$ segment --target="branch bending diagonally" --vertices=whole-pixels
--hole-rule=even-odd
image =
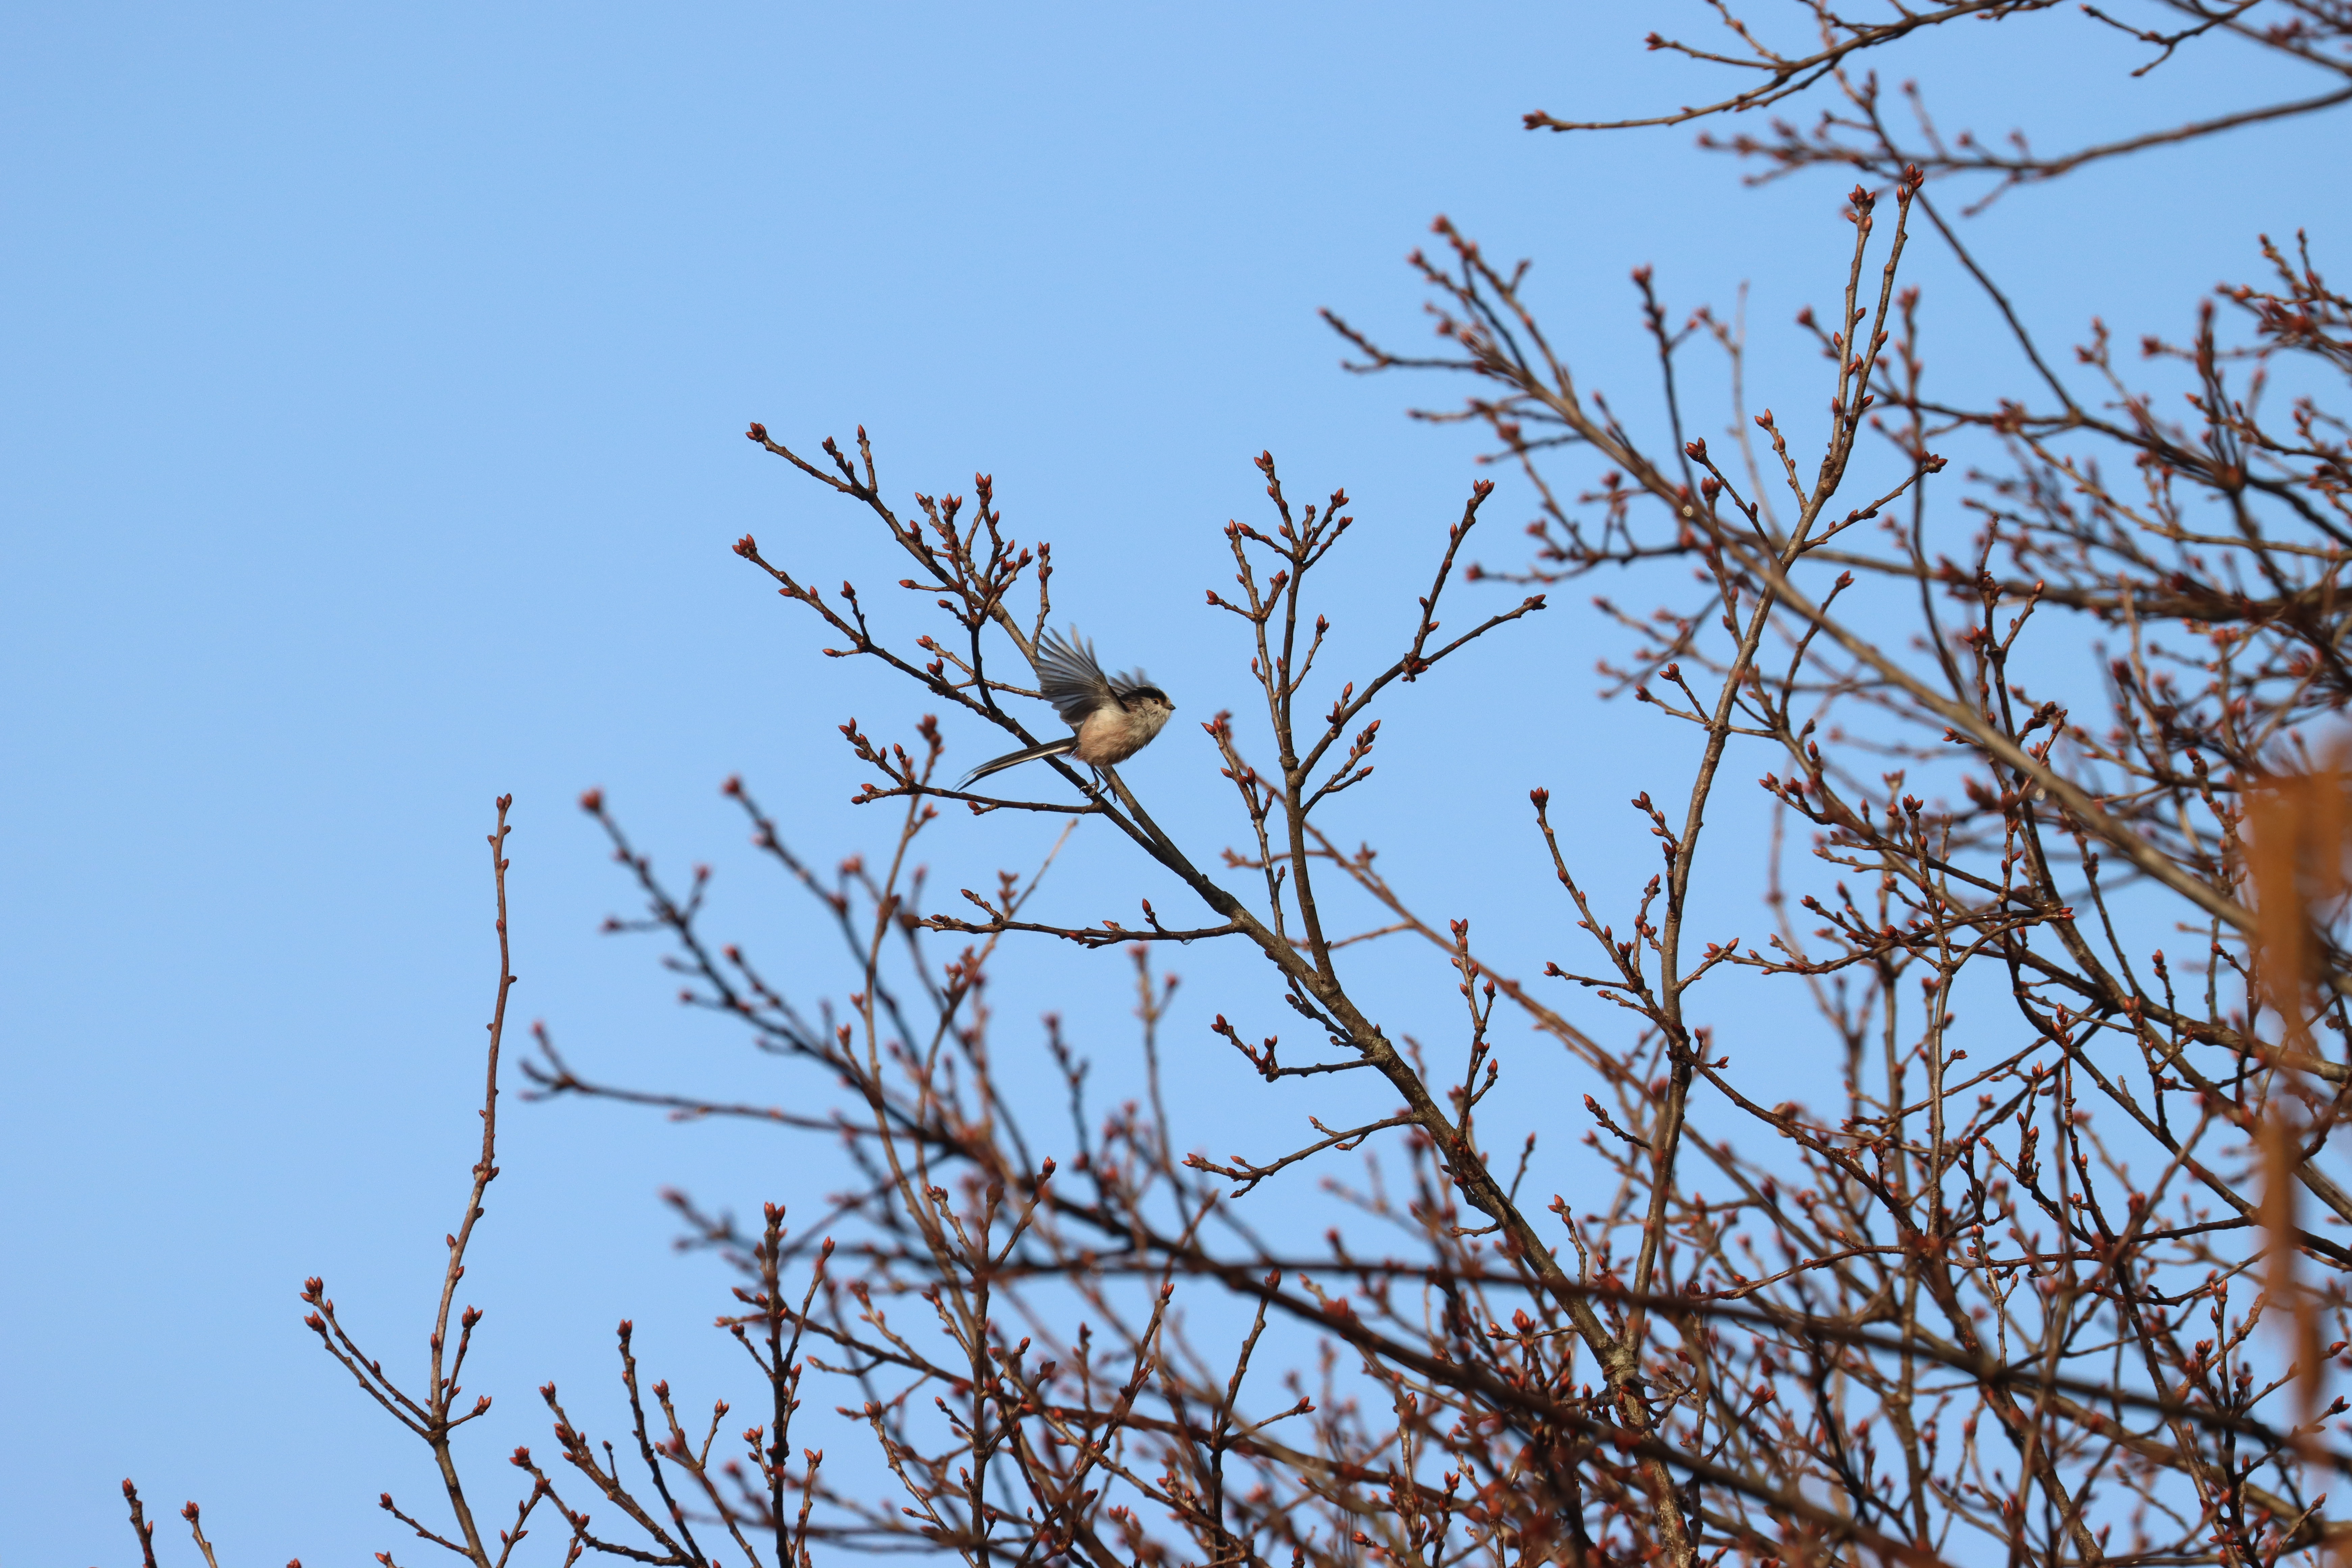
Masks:
[[[1340,781],[1361,773],[1377,726],[1361,734],[1339,773],[1319,790],[1312,779],[1327,752],[1393,683],[1414,683],[1478,638],[1545,605],[1539,594],[1435,647],[1439,603],[1491,485],[1482,481],[1454,528],[1402,653],[1360,682],[1349,681],[1310,740],[1302,735],[1295,704],[1330,622],[1307,609],[1305,583],[1349,528],[1344,493],[1324,504],[1294,508],[1268,454],[1257,460],[1276,517],[1272,530],[1229,524],[1241,601],[1210,594],[1210,603],[1247,623],[1280,773],[1249,808],[1257,821],[1278,810],[1278,831],[1291,856],[1287,879],[1271,879],[1263,913],[1213,879],[1163,830],[1114,768],[1090,779],[1057,758],[1055,769],[1145,854],[1188,886],[1225,924],[1200,934],[1231,931],[1252,942],[1285,979],[1296,1008],[1322,1024],[1335,1043],[1382,1075],[1406,1102],[1406,1120],[1438,1149],[1465,1201],[1487,1218],[1573,1321],[1610,1383],[1622,1425],[1646,1432],[1651,1420],[1637,1359],[1602,1321],[1432,1086],[1358,1005],[1339,974],[1304,857],[1309,813]],[[753,426],[754,440],[872,511],[929,574],[917,584],[968,631],[992,622],[1034,658],[1009,605],[1011,589],[1031,559],[1050,560],[1048,547],[1024,552],[999,532],[986,479],[975,479],[982,501],[972,523],[958,528],[961,500],[917,496],[928,530],[902,524],[881,500],[869,444],[861,430],[857,468],[828,441],[832,472],[803,459]],[[961,680],[887,649],[856,612],[856,590],[845,583],[839,612],[765,558],[748,537],[737,549],[853,642],[850,651],[871,654],[1032,742],[1015,721],[994,707],[994,693],[1026,694],[982,675],[977,640]],[[1689,1563],[1695,1552],[1671,1474],[1654,1455],[1645,1458],[1655,1529],[1675,1562]],[[1249,802],[1256,773],[1234,748],[1229,721],[1222,715],[1206,726],[1229,755],[1228,773]],[[900,748],[892,775],[898,785],[924,789],[938,749],[926,727],[927,762]],[[924,921],[939,931],[1011,929],[993,914],[985,926],[949,916]],[[1099,943],[1105,927],[1045,929],[1075,942]],[[884,755],[846,725],[863,761]],[[1272,557],[1270,574],[1261,574],[1251,547]]]

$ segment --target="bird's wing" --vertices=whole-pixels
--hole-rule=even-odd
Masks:
[[[1076,727],[1101,703],[1115,699],[1114,688],[1099,666],[1090,643],[1077,637],[1074,627],[1067,637],[1049,631],[1038,640],[1036,664],[1042,695],[1052,703],[1064,721]]]
[[[1122,672],[1110,678],[1109,683],[1112,692],[1123,700],[1140,691],[1159,689],[1144,671],[1139,668],[1129,672]]]

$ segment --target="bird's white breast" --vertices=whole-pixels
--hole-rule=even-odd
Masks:
[[[1115,764],[1132,755],[1156,736],[1168,717],[1166,710],[1140,704],[1133,712],[1107,702],[1089,713],[1079,728],[1076,754],[1083,761],[1098,766]]]

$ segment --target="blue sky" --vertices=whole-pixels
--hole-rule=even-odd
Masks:
[[[1783,323],[1835,286],[1847,240],[1827,181],[1751,190],[1682,131],[1585,140],[1522,134],[1522,110],[1635,112],[1706,90],[1638,42],[1703,7],[1640,5],[977,7],[13,7],[0,20],[0,1341],[8,1346],[0,1563],[125,1560],[118,1482],[134,1474],[160,1512],[192,1496],[239,1561],[345,1561],[399,1542],[372,1504],[383,1486],[424,1500],[426,1468],[299,1328],[298,1282],[319,1271],[387,1361],[417,1354],[472,1136],[468,1089],[493,973],[482,840],[495,794],[513,791],[518,1004],[597,1068],[642,1083],[777,1095],[722,1032],[678,1016],[652,952],[594,934],[628,897],[572,800],[595,784],[666,866],[716,862],[720,921],[798,958],[808,922],[752,862],[716,784],[740,771],[820,860],[877,842],[832,727],[853,714],[900,735],[917,710],[842,664],[727,549],[746,530],[819,580],[896,576],[846,510],[742,441],[749,418],[801,445],[866,424],[897,500],[992,472],[1013,531],[1055,543],[1057,602],[1121,664],[1144,663],[1193,718],[1244,701],[1244,659],[1200,593],[1223,580],[1222,521],[1263,507],[1250,458],[1270,447],[1299,495],[1348,486],[1361,540],[1329,585],[1364,663],[1399,632],[1473,471],[1464,441],[1406,425],[1400,410],[1443,389],[1342,374],[1320,305],[1412,342],[1419,300],[1402,259],[1441,210],[1502,255],[1531,254],[1554,333],[1630,405],[1647,389],[1625,272],[1649,261],[1676,309],[1750,289],[1757,402],[1816,407],[1811,353]],[[505,1162],[469,1282],[490,1311],[478,1383],[501,1396],[478,1457],[541,1436],[533,1384],[604,1389],[613,1321],[699,1397],[739,1380],[706,1325],[724,1289],[709,1266],[669,1255],[663,1184],[739,1205],[816,1199],[820,1174],[793,1145],[580,1108],[512,1106]],[[1678,776],[1684,737],[1592,700],[1592,662],[1616,645],[1578,590],[1445,687],[1402,693],[1383,735],[1392,757],[1345,828],[1385,837],[1391,874],[1443,914],[1531,923],[1517,957],[1553,956],[1568,924],[1517,826],[1532,784],[1580,800],[1582,862],[1611,887],[1647,873],[1618,802]],[[2181,327],[2200,289],[2252,269],[2253,235],[2304,226],[2340,255],[2347,181],[2341,118],[2242,137],[2011,197],[1972,233],[2059,342],[2102,310],[2123,338]],[[2033,126],[2043,146],[2239,100],[2270,80],[2225,57],[2136,82],[2110,38],[2062,20],[2050,58],[1979,26],[1911,61],[1956,123]],[[1277,1019],[1246,963],[1186,950],[1178,1110],[1270,1146],[1311,1107],[1261,1102],[1202,1026],[1214,1010]],[[1058,1005],[1117,1079],[1131,1055],[1124,958],[1046,952],[1010,963],[996,1005],[1009,1043]],[[1181,725],[1129,773],[1207,852],[1237,831],[1199,733]],[[2016,383],[1980,311],[1927,246],[1931,363],[1973,388]],[[1116,845],[1083,837],[1054,886],[1078,920],[1127,909],[1136,881]],[[1029,860],[1036,834],[996,817],[942,839],[942,882]],[[1418,959],[1367,978],[1405,1027],[1443,1028],[1452,991]],[[1526,500],[1505,490],[1484,558],[1507,564]],[[802,984],[839,991],[828,954]]]

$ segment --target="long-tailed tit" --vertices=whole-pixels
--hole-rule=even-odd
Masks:
[[[985,763],[965,776],[964,784],[1033,759],[1067,754],[1097,768],[1111,766],[1133,755],[1157,737],[1172,711],[1174,703],[1139,670],[1110,678],[1100,667],[1090,643],[1077,637],[1075,626],[1067,637],[1048,631],[1036,645],[1040,691],[1076,732],[1067,738],[1011,752]]]

